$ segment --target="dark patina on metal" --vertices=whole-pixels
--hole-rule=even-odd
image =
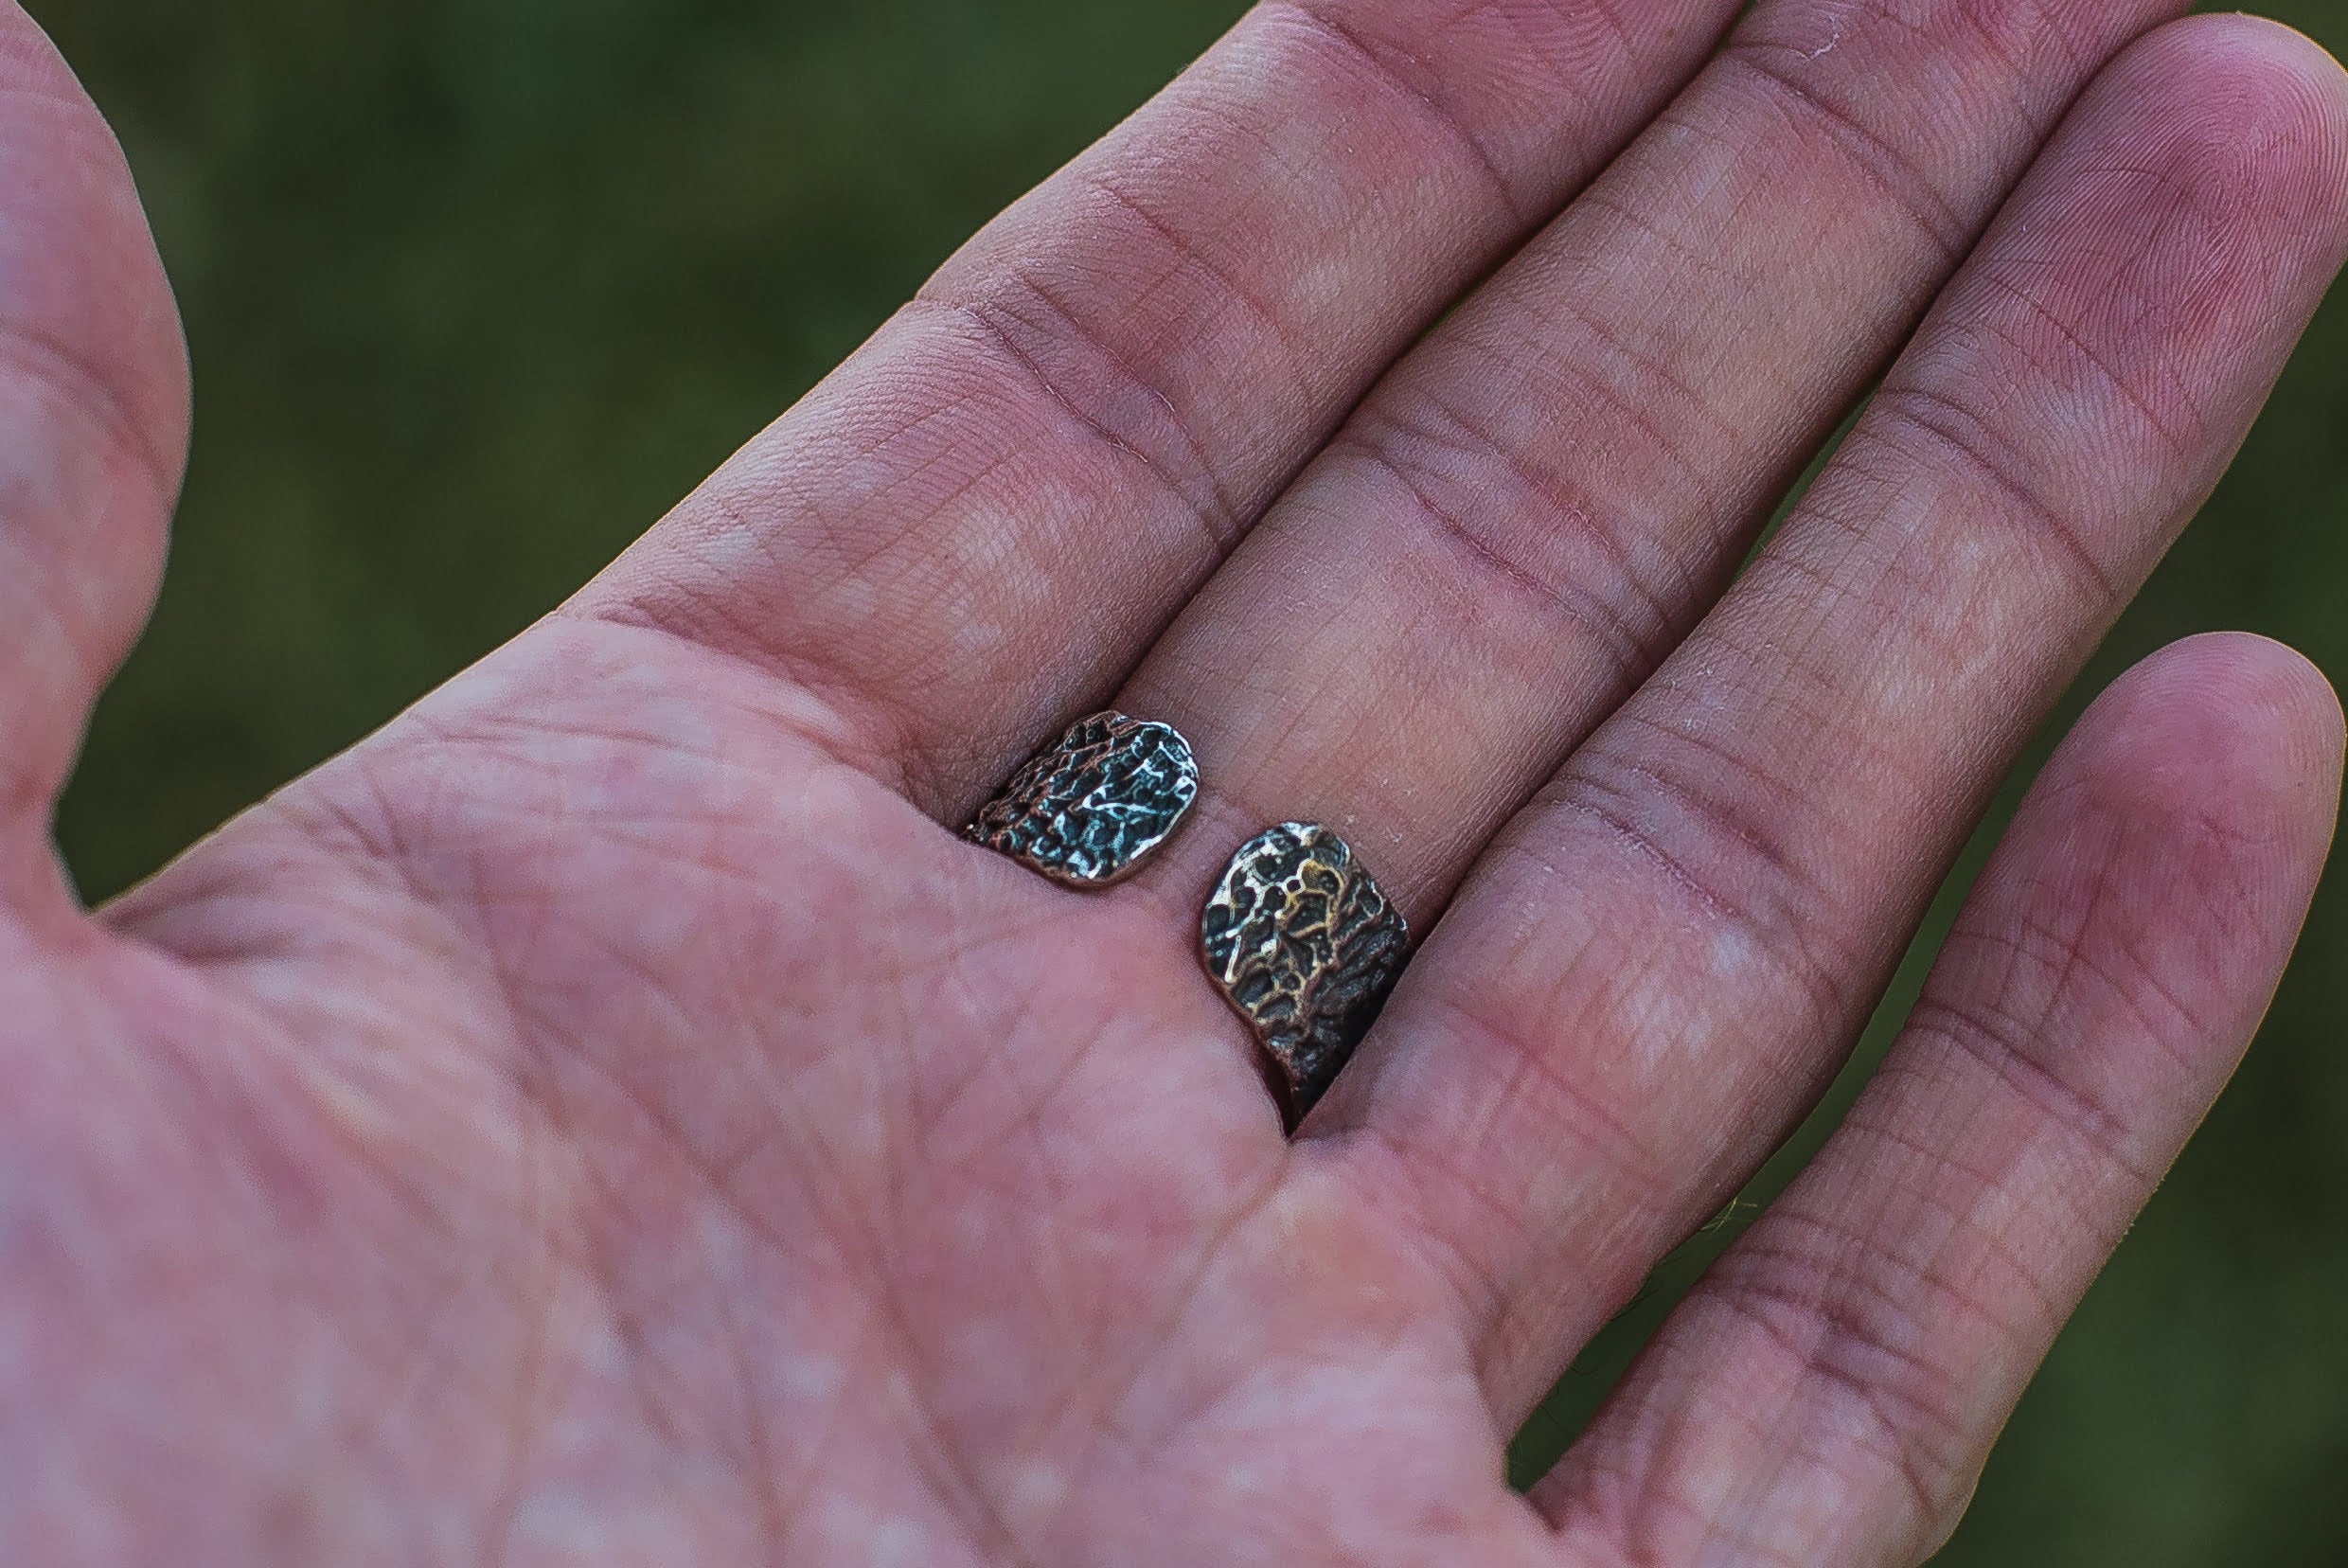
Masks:
[[[1303,1119],[1342,1070],[1375,1021],[1408,960],[1408,924],[1342,838],[1324,826],[1290,823],[1266,831],[1239,850],[1203,912],[1201,944],[1208,970],[1236,1009],[1246,1019],[1279,1072],[1291,1125]]]
[[[1078,888],[1103,888],[1130,874],[1172,835],[1195,802],[1201,786],[1195,759],[1185,738],[1170,726],[1106,711],[1076,722],[1060,740],[1030,760],[965,831],[964,837],[1021,862],[1047,878]]]

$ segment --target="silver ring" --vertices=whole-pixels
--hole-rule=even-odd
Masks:
[[[1201,777],[1188,741],[1172,726],[1105,711],[1080,721],[1024,766],[965,830],[963,837],[1019,862],[1053,881],[1086,891],[1107,887],[1130,876],[1175,833],[1197,800]]]
[[[1201,916],[1201,950],[1209,973],[1254,1032],[1275,1069],[1290,1126],[1300,1123],[1334,1081],[1374,1024],[1407,962],[1410,937],[1406,920],[1341,836],[1324,826],[1290,823],[1264,832],[1238,850]]]

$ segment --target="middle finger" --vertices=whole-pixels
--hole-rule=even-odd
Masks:
[[[1587,194],[1395,370],[1149,654],[1117,705],[1182,727],[1197,747],[1207,784],[1197,819],[1149,884],[1186,899],[1250,833],[1284,819],[1325,822],[1346,838],[1416,927],[1427,924],[1485,841],[1700,616],[1800,467],[1903,340],[2065,107],[2105,60],[2181,4],[2154,0],[1764,0],[1709,68]]]

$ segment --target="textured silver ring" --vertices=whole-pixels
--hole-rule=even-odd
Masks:
[[[1371,1028],[1408,960],[1408,924],[1346,843],[1325,826],[1290,823],[1261,833],[1237,852],[1201,916],[1201,951],[1211,976],[1252,1029],[1274,1069],[1290,1127],[1300,1122],[1330,1086]]]
[[[1105,711],[1077,722],[1061,739],[1031,758],[965,830],[965,838],[1009,857],[1054,881],[1079,889],[1103,889],[1131,874],[1174,834],[1196,802],[1201,781],[1193,752],[1183,736],[1168,725]]]

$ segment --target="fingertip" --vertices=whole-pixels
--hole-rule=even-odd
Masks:
[[[2327,48],[2304,31],[2274,18],[2242,11],[2221,11],[2184,16],[2155,29],[2146,37],[2155,41],[2166,40],[2171,45],[2213,50],[2236,49],[2247,54],[2262,54],[2286,68],[2301,71],[2311,79],[2334,81],[2342,93],[2348,94],[2348,78]]]
[[[2299,652],[2261,635],[2223,632],[2193,637],[2157,651],[2126,673],[2095,702],[2050,765],[2044,782],[2050,799],[2069,799],[2072,809],[2034,817],[2077,845],[2082,832],[2105,845],[2096,880],[2119,873],[2141,893],[2165,887],[2155,902],[2225,914],[2232,934],[2259,951],[2296,933],[2329,849],[2339,811],[2343,750],[2348,747],[2340,703],[2323,673]]]
[[[2294,338],[2348,255],[2348,73],[2314,40],[2281,24],[2240,14],[2200,14],[2154,29],[2113,62],[2092,91],[2090,121],[2108,128],[2095,158],[2106,177],[2150,177],[2135,205],[2145,223],[2106,236],[2108,243],[2137,249],[2169,274],[2182,317],[2203,322],[2196,338],[2211,351],[2244,330]],[[2233,330],[2215,330],[2232,318]]]
[[[2280,111],[2317,114],[2335,126],[2348,125],[2348,73],[2325,46],[2302,30],[2271,18],[2238,12],[2217,12],[2183,16],[2150,31],[2120,59],[2114,70],[2139,73],[2150,83],[2166,82],[2227,88],[2257,99],[2271,101]]]
[[[2167,100],[2167,108],[2214,132],[2211,150],[2225,167],[2240,172],[2246,160],[2269,178],[2265,183],[2303,194],[2334,219],[2348,217],[2348,73],[2327,49],[2304,33],[2270,19],[2237,12],[2189,15],[2152,31],[2115,62],[2106,80],[2129,96]]]
[[[2348,722],[2338,692],[2322,669],[2296,649],[2268,637],[2248,633],[2213,633],[2176,645],[2169,650],[2207,670],[2215,699],[2233,695],[2246,710],[2264,715],[2270,724],[2276,753],[2289,777],[2335,804],[2339,792],[2344,757],[2348,757]]]
[[[2340,701],[2325,674],[2301,652],[2274,639],[2249,633],[2216,632],[2186,638],[2150,655],[2119,679],[2095,706],[2113,708],[2114,741],[2129,751],[2152,750],[2204,768],[2229,772],[2253,770],[2271,775],[2277,783],[2318,795],[2338,796],[2348,733]]]

